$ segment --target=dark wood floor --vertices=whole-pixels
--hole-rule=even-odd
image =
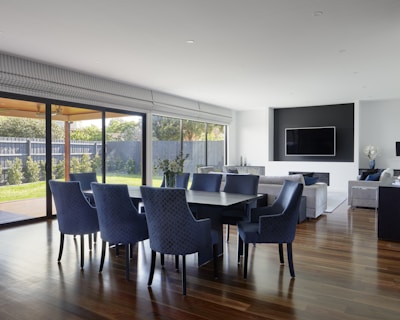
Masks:
[[[225,254],[220,260],[220,279],[214,280],[212,276],[212,266],[208,265],[198,268],[195,256],[188,257],[188,290],[186,298],[181,293],[180,274],[175,271],[173,257],[166,257],[166,268],[161,270],[158,262],[151,290],[146,286],[149,267],[150,253],[147,240],[137,246],[131,265],[131,281],[125,281],[123,251],[118,258],[112,249],[107,255],[103,273],[99,275],[100,242],[91,253],[87,252],[84,271],[80,271],[78,243],[71,237],[66,237],[65,250],[61,265],[57,263],[59,236],[56,220],[0,230],[1,253],[0,258],[0,319],[262,319],[400,319],[400,243],[378,241],[376,234],[376,215],[374,210],[361,209],[351,210],[343,203],[335,212],[298,226],[297,236],[293,246],[296,278],[291,280],[287,265],[279,266],[277,245],[259,245],[251,247],[249,275],[247,280],[242,279],[241,271],[236,262],[236,231],[232,227],[230,243],[225,246]]]

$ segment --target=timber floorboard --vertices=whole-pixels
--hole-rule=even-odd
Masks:
[[[297,278],[291,280],[288,265],[280,265],[277,245],[265,244],[250,245],[248,279],[243,281],[241,266],[237,266],[236,257],[237,236],[235,228],[231,228],[230,242],[225,244],[223,257],[219,259],[219,279],[213,280],[212,263],[198,268],[195,254],[187,257],[187,296],[182,296],[180,275],[174,268],[174,257],[166,256],[165,269],[161,269],[158,255],[153,284],[149,289],[147,283],[151,254],[147,240],[135,246],[131,263],[130,281],[125,280],[123,248],[117,257],[113,248],[107,250],[103,273],[98,273],[101,250],[100,240],[89,253],[86,239],[84,271],[79,268],[79,237],[66,236],[62,263],[57,263],[59,236],[57,221],[53,220],[1,229],[0,234],[1,251],[0,258],[0,319],[214,319],[400,319],[400,243],[377,240],[377,223],[375,210],[357,208],[352,210],[344,203],[333,212],[298,225],[296,238],[293,244],[294,266]]]

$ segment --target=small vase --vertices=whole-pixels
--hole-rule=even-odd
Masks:
[[[174,188],[176,184],[176,177],[174,172],[166,172],[165,175],[165,187],[167,187]]]
[[[370,169],[374,169],[375,167],[375,160],[369,160],[369,167]]]

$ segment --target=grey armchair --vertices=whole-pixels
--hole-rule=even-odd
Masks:
[[[238,223],[238,232],[239,236],[238,243],[238,263],[239,263],[244,243],[244,269],[243,273],[246,280],[247,276],[248,251],[249,243],[278,243],[280,262],[284,264],[283,251],[283,243],[286,243],[289,266],[291,276],[295,277],[292,254],[292,243],[295,237],[299,211],[299,206],[303,188],[303,184],[296,182],[286,180],[283,185],[279,195],[271,206],[266,206],[252,209],[251,214],[250,221],[242,221]]]
[[[209,219],[196,220],[192,214],[187,203],[185,190],[178,188],[158,188],[143,186],[140,188],[146,214],[149,234],[150,247],[152,251],[151,262],[151,267],[148,281],[148,285],[151,286],[155,269],[156,251],[162,254],[182,255],[182,293],[186,296],[186,255],[198,252],[201,248],[208,248],[213,249],[214,272],[214,276],[217,277],[217,233],[211,231],[211,224]]]

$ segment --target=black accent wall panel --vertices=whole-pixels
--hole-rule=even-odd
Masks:
[[[274,110],[274,161],[310,161],[333,162],[354,162],[354,103],[347,104],[329,105],[306,107],[284,108]],[[285,128],[312,127],[320,127],[323,126],[336,126],[336,156],[285,156]]]

